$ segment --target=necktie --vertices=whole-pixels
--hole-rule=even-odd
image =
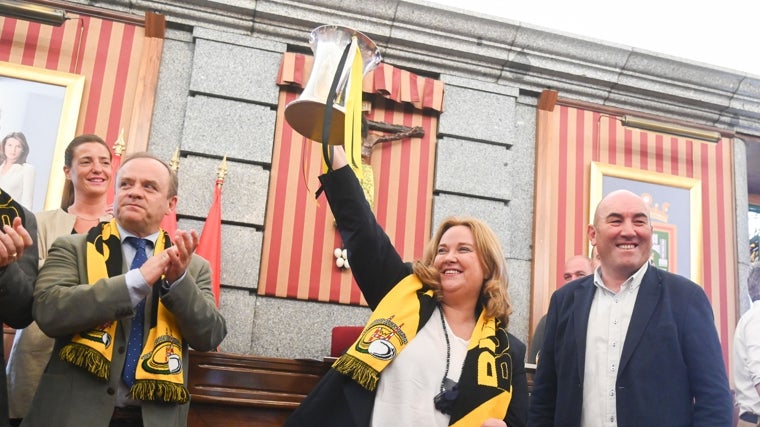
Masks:
[[[132,320],[127,349],[125,365],[122,374],[122,378],[125,384],[130,387],[135,383],[135,373],[141,352],[142,348],[144,321],[144,316],[145,298],[136,306],[136,312]],[[126,241],[137,250],[130,267],[130,269],[138,268],[147,260],[146,247],[148,240],[134,237],[127,237]]]

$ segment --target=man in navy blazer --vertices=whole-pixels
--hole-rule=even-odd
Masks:
[[[528,426],[589,426],[674,427],[683,426],[730,427],[732,423],[732,401],[720,344],[710,304],[702,288],[687,279],[650,266],[652,229],[648,207],[640,197],[626,189],[609,193],[598,205],[593,224],[588,226],[588,238],[598,251],[601,263],[594,274],[571,282],[554,292],[548,311],[545,337],[535,377]]]

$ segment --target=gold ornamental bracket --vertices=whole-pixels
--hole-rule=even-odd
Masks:
[[[226,155],[225,155],[217,170],[217,180],[216,182],[217,186],[222,187],[224,183],[225,178],[228,171],[227,162],[226,158],[227,159]]]
[[[170,159],[169,165],[172,171],[176,173],[178,172],[180,159],[179,158],[179,149],[178,146],[175,150],[171,160]]]

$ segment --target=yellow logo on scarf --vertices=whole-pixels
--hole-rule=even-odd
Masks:
[[[357,341],[350,347],[348,351],[333,364],[333,368],[347,375],[363,387],[369,390],[375,390],[379,378],[379,374],[417,333],[419,322],[420,303],[416,295],[418,291],[422,289],[422,282],[414,275],[409,275],[395,286],[381,301],[373,313],[368,324]],[[432,299],[433,293],[431,289],[425,292]]]
[[[398,348],[402,348],[409,342],[402,328],[404,324],[398,325],[393,321],[396,315],[392,315],[386,319],[377,319],[371,322],[365,329],[356,343],[354,347],[356,351],[370,355],[375,358],[382,360],[389,360],[395,357]]]

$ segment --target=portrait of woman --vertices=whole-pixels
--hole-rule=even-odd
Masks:
[[[12,132],[4,137],[0,146],[0,185],[13,199],[18,201],[29,210],[33,211],[33,204],[35,171],[33,166],[26,162],[30,150],[25,135],[21,132]]]

